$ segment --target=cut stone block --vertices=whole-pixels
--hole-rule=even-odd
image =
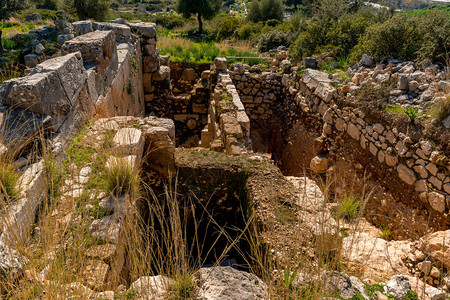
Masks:
[[[56,72],[69,99],[72,105],[74,104],[75,100],[83,86],[87,78],[87,75],[83,66],[83,62],[80,51],[63,56],[47,60],[37,66],[30,74],[31,75],[39,73]]]
[[[122,43],[130,41],[131,35],[131,28],[128,26],[123,24],[115,23],[105,23],[97,22],[93,23],[93,30],[107,31],[111,30],[114,31],[116,41]]]
[[[89,33],[93,31],[93,27],[92,22],[91,20],[85,20],[83,21],[73,22],[72,25],[74,30],[77,35],[81,35]]]
[[[118,130],[112,141],[113,152],[117,155],[135,155],[142,158],[144,147],[144,143],[145,141],[141,130],[134,128],[123,128]]]
[[[115,35],[113,31],[96,31],[83,35],[79,36],[69,41],[65,42],[62,48],[62,53],[64,54],[76,52],[80,51],[86,68],[95,67],[99,75],[102,76],[113,58],[116,54],[117,51],[115,41]]]
[[[155,38],[156,36],[156,24],[154,23],[149,23],[139,22],[141,23],[130,24],[131,28],[139,34],[145,37],[150,38]]]

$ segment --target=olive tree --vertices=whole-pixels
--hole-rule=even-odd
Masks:
[[[221,7],[222,1],[220,0],[178,0],[177,11],[183,15],[184,17],[188,18],[192,15],[197,15],[198,22],[199,26],[199,33],[201,34],[203,31],[203,25],[202,18],[209,19],[213,18],[219,11]]]
[[[98,21],[103,21],[107,18],[110,5],[111,5],[111,0],[64,0],[64,7],[66,11],[72,12],[77,14],[79,19],[82,20],[90,19],[94,19]]]

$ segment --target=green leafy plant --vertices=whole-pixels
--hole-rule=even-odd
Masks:
[[[409,118],[412,124],[413,123],[417,117],[419,112],[418,108],[410,107],[406,107],[404,110],[405,113]]]
[[[384,286],[380,284],[375,284],[373,285],[366,285],[365,287],[365,291],[367,295],[367,296],[372,297],[374,293],[378,291],[383,293],[384,291]]]
[[[412,290],[408,290],[404,298],[402,299],[407,300],[418,300],[418,296],[417,293]]]

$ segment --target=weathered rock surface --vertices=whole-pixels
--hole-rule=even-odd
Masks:
[[[130,286],[130,290],[134,290],[136,292],[136,296],[140,299],[145,300],[155,300],[166,299],[170,296],[168,295],[170,287],[173,283],[173,281],[167,277],[160,275],[156,276],[145,276],[140,278],[134,282]]]
[[[237,270],[230,267],[212,267],[210,268],[201,268],[199,271],[199,288],[198,295],[199,299],[212,300],[229,300],[240,299],[244,300],[257,299],[268,299],[268,293],[267,288],[263,281],[256,276],[252,274]]]

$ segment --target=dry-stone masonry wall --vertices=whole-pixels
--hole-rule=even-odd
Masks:
[[[246,110],[252,121],[259,120],[267,120],[287,107],[299,108],[303,115],[318,116],[323,124],[322,135],[330,142],[326,154],[333,157],[335,141],[344,133],[359,143],[361,148],[374,157],[380,164],[395,171],[395,175],[406,185],[412,188],[422,203],[430,209],[448,219],[448,215],[450,208],[450,168],[448,164],[448,158],[442,151],[438,151],[432,142],[425,140],[414,140],[405,132],[388,124],[373,123],[369,117],[361,110],[344,102],[345,97],[335,88],[331,85],[332,81],[326,73],[308,69],[301,76],[295,72],[278,73],[270,72],[259,73],[250,67],[235,63],[233,67],[232,77]],[[311,169],[319,173],[325,173],[327,169],[328,158],[324,156],[317,156],[311,162]]]
[[[239,155],[245,148],[250,146],[250,121],[245,111],[245,108],[233,83],[227,69],[227,61],[223,58],[216,58],[213,70],[211,72],[205,71],[202,76],[209,77],[210,87],[213,92],[213,99],[210,100],[208,121],[208,125],[202,130],[201,143],[202,147],[210,147],[218,152],[225,148],[226,154]]]

